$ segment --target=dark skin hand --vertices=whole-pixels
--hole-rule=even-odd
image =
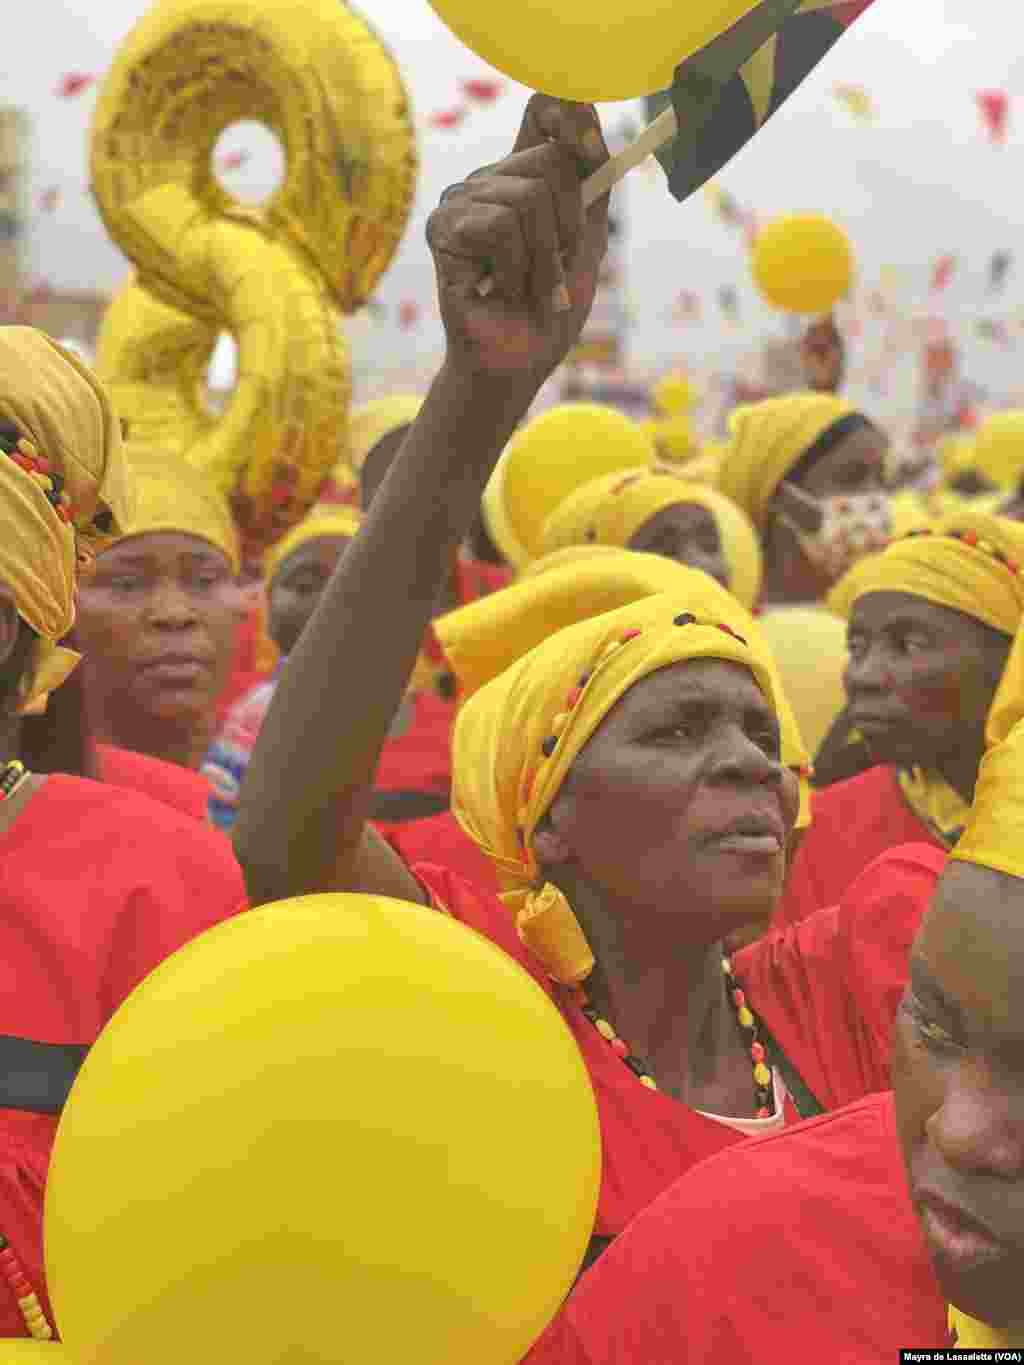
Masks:
[[[848,627],[849,663],[845,676],[850,721],[862,734],[875,762],[936,769],[966,802],[972,801],[980,762],[985,748],[985,721],[1008,655],[1010,638],[964,614],[905,593],[868,593],[856,602]]]
[[[396,855],[366,832],[366,818],[376,765],[458,546],[478,514],[482,492],[501,451],[543,384],[576,343],[592,305],[599,268],[607,247],[607,197],[584,212],[580,183],[608,158],[594,109],[534,95],[530,100],[512,155],[447,192],[428,224],[447,345],[445,362],[402,448],[373,499],[371,508],[288,661],[250,762],[233,837],[253,904],[329,889],[375,892],[422,902],[423,891]],[[484,297],[477,288],[486,276],[495,283]]]

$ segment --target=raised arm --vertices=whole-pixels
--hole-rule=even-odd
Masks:
[[[411,673],[451,557],[477,514],[484,486],[502,449],[545,381],[575,344],[592,305],[597,274],[607,246],[607,197],[584,211],[580,182],[608,158],[594,109],[533,96],[511,156],[446,192],[427,225],[447,343],[445,360],[413,427],[283,672],[248,769],[233,837],[253,904],[330,889],[355,890],[422,899],[418,884],[390,848],[368,834],[366,815],[377,760]]]

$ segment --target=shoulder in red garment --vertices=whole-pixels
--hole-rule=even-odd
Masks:
[[[494,866],[462,829],[453,813],[449,810],[422,819],[397,823],[375,822],[389,843],[410,867],[420,862],[445,866],[484,891],[496,896],[499,888]]]
[[[198,772],[146,755],[105,744],[96,744],[101,780],[106,783],[140,792],[202,822],[207,822],[210,787],[208,780]]]
[[[785,928],[819,909],[836,904],[860,873],[886,850],[904,844],[921,842],[942,847],[903,799],[893,768],[881,765],[813,794],[812,823],[800,843],[774,923],[775,928]]]
[[[574,1036],[591,1077],[600,1116],[603,1146],[602,1184],[595,1234],[604,1237],[616,1236],[643,1209],[694,1164],[746,1138],[665,1095],[644,1087],[560,988],[555,985],[521,943],[509,912],[497,896],[484,892],[448,869],[421,863],[412,869],[435,906],[476,930],[510,954],[545,989],[560,1010]]]
[[[782,932],[774,931],[734,956],[734,969],[755,1010],[820,1103],[829,1111],[889,1087],[889,1050],[892,1025],[906,982],[910,947],[946,860],[944,851],[929,845],[914,844],[886,851],[857,878],[837,905],[817,912]]]
[[[759,1141],[745,1143],[703,1163],[678,1182],[625,1232],[582,1280],[560,1316],[527,1358],[528,1365],[730,1365],[823,1361],[846,1365],[873,1365],[898,1358],[900,1348],[947,1345],[946,1309],[909,1199],[895,1129],[891,1095],[885,1093]]]
[[[415,695],[413,720],[405,733],[385,741],[381,752],[374,784],[377,791],[407,791],[430,792],[447,797],[451,787],[451,731],[454,720],[454,705],[425,689]]]
[[[244,881],[229,842],[194,819],[136,792],[62,775],[51,775],[0,840],[4,872],[0,899],[0,1034],[57,1044],[89,1045],[126,995],[166,957],[200,933],[246,907]]]

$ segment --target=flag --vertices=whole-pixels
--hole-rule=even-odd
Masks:
[[[244,151],[237,151],[225,155],[219,159],[219,167],[222,171],[229,172],[241,169],[249,161],[249,153]]]
[[[64,75],[57,84],[54,93],[60,98],[74,98],[81,94],[95,82],[96,78],[93,74],[73,72]]]
[[[438,129],[451,130],[460,126],[469,111],[464,107],[458,107],[449,110],[436,113],[430,119],[431,126]]]
[[[651,121],[671,105],[675,107],[680,133],[657,152],[674,198],[682,202],[715,175],[738,153],[814,69],[855,20],[869,8],[875,0],[854,0],[838,5],[829,0],[763,0],[729,31],[677,67],[672,90],[655,94],[646,100],[648,117]],[[761,41],[751,55],[751,34]]]
[[[976,98],[982,119],[992,143],[1004,143],[1006,138],[1009,112],[1009,96],[1005,90],[990,90],[977,93]]]
[[[931,292],[941,292],[949,285],[955,273],[957,262],[956,256],[946,255],[939,258],[934,265],[931,282]]]
[[[38,202],[39,208],[42,212],[51,213],[55,211],[60,205],[62,196],[59,188],[52,187],[40,193]]]
[[[408,330],[414,327],[420,320],[422,311],[420,305],[413,300],[407,300],[400,303],[398,314],[399,327],[403,330]]]
[[[1004,249],[995,252],[991,258],[989,270],[989,285],[990,293],[1000,293],[1005,284],[1013,264],[1013,252]]]
[[[505,89],[501,80],[478,78],[460,81],[461,90],[464,96],[479,103],[486,104],[495,102]]]
[[[841,83],[834,86],[833,92],[838,102],[844,106],[853,117],[863,122],[873,122],[877,114],[874,102],[871,96],[863,86]]]

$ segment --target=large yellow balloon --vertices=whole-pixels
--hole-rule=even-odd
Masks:
[[[993,483],[1008,490],[1015,490],[1024,478],[1024,410],[1009,410],[993,414],[986,418],[978,430],[975,449],[976,457],[975,462],[979,472]]]
[[[487,5],[478,0],[429,0],[433,8],[462,42],[499,71],[530,88],[556,97],[590,103],[638,98],[671,86],[675,67],[755,8],[755,0],[634,0],[520,0],[508,5]]]
[[[39,1341],[26,1338],[24,1339],[0,1339],[0,1365],[72,1365],[71,1358],[60,1344],[50,1341]]]
[[[755,239],[751,261],[754,279],[765,299],[775,307],[793,313],[809,315],[827,314],[849,292],[854,276],[854,256],[848,236],[834,223],[820,214],[784,216],[764,226]]]
[[[593,1094],[574,1039],[546,995],[513,961],[488,941],[435,910],[368,896],[318,896],[263,907],[217,927],[163,963],[120,1008],[91,1051],[61,1119],[52,1161],[45,1218],[47,1273],[57,1322],[69,1352],[92,1365],[345,1363],[432,1365],[514,1365],[538,1336],[570,1288],[593,1227],[600,1170],[600,1137]]]

